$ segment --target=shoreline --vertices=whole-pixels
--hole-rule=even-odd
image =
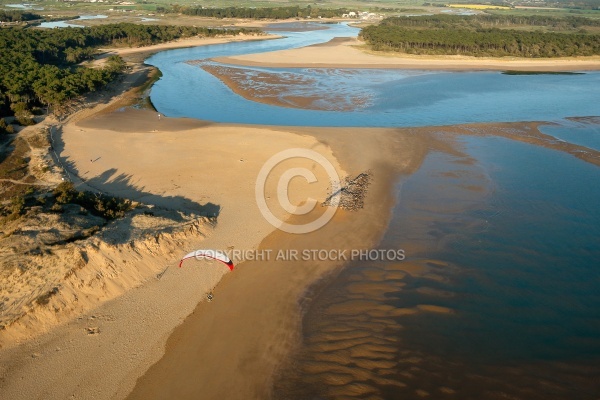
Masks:
[[[364,43],[356,38],[335,38],[326,43],[294,49],[255,54],[243,55],[232,57],[217,57],[212,60],[222,64],[253,67],[288,68],[345,68],[368,69],[405,69],[428,70],[468,71],[505,71],[556,72],[600,70],[600,56],[547,59],[528,59],[508,57],[500,58],[457,56],[448,55],[444,56],[413,55],[385,52],[376,52],[366,49]]]
[[[272,35],[264,33],[252,34],[242,34],[235,36],[209,37],[196,37],[180,39],[174,41],[147,46],[131,48],[132,47],[112,48],[102,48],[98,50],[103,52],[100,59],[106,58],[111,55],[118,55],[125,58],[126,61],[137,63],[143,63],[144,60],[161,51],[194,47],[217,44],[221,44],[233,42],[250,41],[271,40],[281,38],[279,35]]]

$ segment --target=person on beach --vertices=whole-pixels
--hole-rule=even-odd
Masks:
[[[160,121],[161,117],[161,115],[159,112],[158,114],[158,118]]]

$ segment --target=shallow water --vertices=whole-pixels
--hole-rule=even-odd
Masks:
[[[401,263],[370,262],[354,263],[323,287],[304,317],[304,343],[276,384],[276,398],[333,398],[341,396],[360,398],[372,395],[388,399],[420,398],[426,395],[465,399],[573,399],[596,399],[600,392],[600,247],[600,168],[562,153],[500,138],[460,138],[465,157],[431,152],[418,172],[398,183],[399,201],[380,249],[404,248],[408,258]]]
[[[50,22],[44,22],[39,25],[39,27],[44,28],[65,28],[70,27],[81,28],[85,25],[75,24],[65,21],[52,21]],[[70,21],[84,20],[95,19],[99,19],[108,18],[108,15],[81,15],[78,19],[74,20],[67,20]]]
[[[538,129],[543,133],[568,142],[576,144],[600,151],[600,125],[591,121],[583,119],[584,120],[564,120],[555,125],[541,125]],[[599,120],[594,122],[600,122]]]
[[[505,75],[500,72],[467,72],[331,69],[242,68],[250,74],[263,73],[291,76],[296,80],[312,80],[309,95],[325,98],[332,93],[340,93],[344,96],[359,96],[365,100],[352,109],[327,111],[282,107],[254,102],[234,93],[218,79],[202,69],[202,60],[218,57],[278,50],[325,42],[335,37],[356,36],[359,31],[343,24],[328,25],[326,30],[286,32],[284,39],[225,44],[162,52],[145,61],[160,68],[164,76],[152,87],[151,99],[158,111],[172,117],[189,117],[220,122],[280,125],[315,126],[366,126],[375,127],[443,125],[478,122],[535,120],[554,121],[573,115],[600,115],[600,73],[592,72],[580,75]],[[305,89],[297,86],[296,91]]]
[[[20,9],[27,10],[42,10],[45,8],[36,5],[25,3],[21,3],[23,4],[6,4],[5,6],[7,7]]]

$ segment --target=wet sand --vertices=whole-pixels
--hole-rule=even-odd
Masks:
[[[471,325],[459,323],[465,314],[468,292],[460,278],[475,281],[472,266],[448,263],[448,252],[462,252],[459,263],[477,257],[470,253],[479,246],[488,250],[494,248],[490,243],[462,247],[465,242],[477,242],[479,235],[468,237],[466,232],[486,234],[494,229],[496,222],[488,221],[498,214],[510,221],[510,210],[497,204],[483,212],[484,205],[495,190],[503,191],[479,163],[450,141],[451,149],[430,154],[417,173],[403,181],[400,191],[401,203],[396,206],[394,220],[381,245],[382,249],[399,246],[406,250],[408,260],[401,262],[358,262],[350,265],[338,276],[318,288],[316,297],[303,319],[302,344],[278,372],[273,398],[299,399],[320,398],[363,398],[394,399],[434,398],[489,399],[569,399],[575,397],[593,399],[599,387],[594,377],[598,374],[596,342],[589,340],[589,359],[576,357],[577,350],[559,359],[543,359],[525,356],[515,357],[511,345],[519,347],[519,335],[498,327],[496,332],[487,330],[486,346],[481,346],[471,333],[480,330],[486,317],[479,314]],[[519,275],[531,265],[523,261],[523,253],[528,253],[527,244],[518,242],[509,256],[499,256],[512,260],[505,266],[507,275]],[[529,343],[547,340],[543,320],[525,314],[530,330],[542,333],[532,333]],[[499,300],[493,307],[508,308],[504,314],[523,312]],[[495,127],[489,125],[480,129],[474,126],[466,127],[469,131],[493,132]],[[479,299],[495,297],[475,284]],[[562,327],[576,336],[576,329],[563,322]],[[553,314],[555,306],[536,310]],[[480,258],[482,271],[488,260]],[[455,333],[451,340],[446,339],[449,331]],[[549,347],[561,347],[558,340]],[[515,290],[506,285],[501,291]],[[444,260],[431,258],[444,254]],[[463,132],[465,127],[450,127]],[[450,140],[453,134],[443,135]]]
[[[299,341],[301,304],[311,283],[338,270],[344,263],[337,261],[300,261],[247,262],[241,265],[238,272],[229,276],[219,285],[212,303],[199,305],[195,311],[173,334],[168,341],[165,356],[140,379],[129,398],[216,398],[241,399],[269,397],[273,374],[284,358]],[[277,231],[262,241],[259,249],[267,250],[290,249],[335,249],[368,248],[376,242],[386,227],[393,200],[390,189],[397,173],[417,169],[427,144],[408,135],[399,135],[393,130],[371,130],[367,140],[363,129],[350,133],[351,139],[362,140],[364,158],[353,157],[354,146],[348,144],[348,132],[334,129],[299,129],[297,133],[314,135],[334,148],[334,154],[350,175],[370,167],[374,176],[364,208],[357,212],[338,211],[332,221],[318,231],[302,235],[292,235]],[[191,379],[190,370],[196,378]]]
[[[351,111],[363,108],[370,100],[367,96],[354,93],[339,93],[328,91],[321,91],[316,95],[313,90],[307,93],[306,88],[313,87],[316,83],[315,79],[298,75],[272,73],[218,65],[205,65],[201,67],[216,77],[229,87],[237,94],[249,100],[266,104],[275,105],[282,107],[332,111]]]
[[[285,365],[286,356],[298,348],[300,341],[302,304],[311,301],[316,282],[339,273],[342,262],[271,261],[244,263],[237,274],[229,276],[219,285],[212,304],[200,304],[168,340],[165,355],[138,381],[129,399],[153,398],[270,398],[280,366]],[[467,165],[474,163],[454,141],[455,135],[512,135],[512,139],[520,140],[520,134],[531,133],[532,124],[492,124],[406,129],[375,129],[295,128],[294,132],[312,135],[331,146],[333,153],[350,175],[367,167],[373,171],[374,183],[367,196],[365,208],[355,213],[339,211],[333,221],[317,232],[299,236],[275,232],[261,242],[260,249],[337,249],[370,248],[377,243],[387,225],[394,200],[391,191],[393,184],[398,177],[415,171],[429,151],[441,151],[454,156]],[[307,376],[325,375],[341,385],[374,368],[382,372],[376,379],[369,373],[361,378],[372,379],[379,385],[402,387],[402,380],[386,378],[383,373],[386,368],[390,371],[397,367],[396,362],[386,361],[389,350],[389,334],[396,324],[390,317],[418,313],[447,313],[453,310],[431,304],[422,304],[413,308],[381,309],[368,302],[349,302],[339,305],[354,315],[362,309],[371,314],[387,337],[372,336],[373,328],[360,318],[355,324],[364,328],[361,332],[330,332],[337,338],[321,342],[319,350],[328,363],[304,371]],[[385,282],[389,279],[403,279],[407,274],[418,275],[432,280],[444,278],[436,273],[436,269],[452,267],[436,260],[423,260],[422,263],[401,262],[387,272],[370,271],[380,275],[375,286],[368,288],[368,293],[384,293],[389,287]],[[462,189],[466,196],[478,198],[486,195],[486,183]],[[330,394],[336,396],[370,392],[364,385],[354,385]],[[353,350],[350,363],[360,362],[361,367],[343,367],[349,345]],[[414,252],[427,248],[426,243],[415,242],[405,251]],[[361,157],[355,157],[357,146],[361,148]],[[360,343],[366,343],[366,347],[355,347]],[[355,282],[358,286],[363,279],[357,278]]]

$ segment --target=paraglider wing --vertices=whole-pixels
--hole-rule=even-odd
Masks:
[[[234,265],[232,261],[226,255],[219,251],[211,250],[197,250],[187,254],[180,260],[179,267],[181,267],[184,260],[192,258],[202,259],[204,258],[213,259],[221,262],[226,265],[230,270],[234,270]]]

